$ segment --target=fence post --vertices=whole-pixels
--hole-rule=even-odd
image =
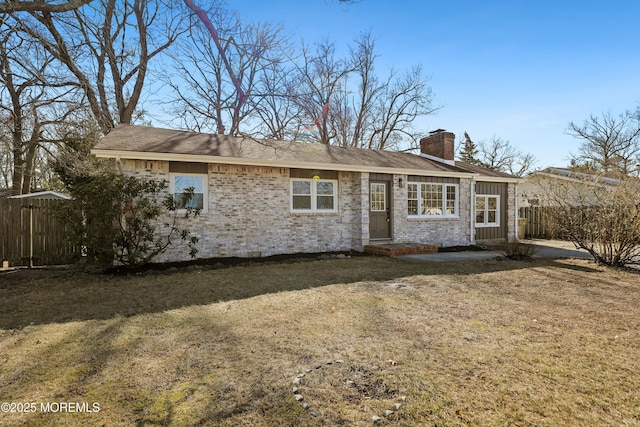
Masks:
[[[33,268],[33,211],[34,207],[33,204],[29,204],[28,209],[29,207],[29,238],[30,242],[29,261],[29,268]]]

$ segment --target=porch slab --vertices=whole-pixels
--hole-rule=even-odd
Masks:
[[[417,254],[430,254],[437,253],[439,248],[442,245],[436,244],[432,245],[428,244],[414,243],[381,243],[377,244],[364,245],[364,252],[372,255],[389,256],[393,256]]]

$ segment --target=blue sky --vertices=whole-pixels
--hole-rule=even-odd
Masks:
[[[493,1],[363,0],[357,3],[344,5],[335,0],[230,0],[229,5],[237,10],[243,20],[278,22],[292,38],[313,42],[325,37],[344,48],[363,31],[370,31],[376,40],[379,72],[384,75],[390,66],[403,70],[414,64],[421,64],[435,94],[435,102],[443,107],[438,113],[417,123],[417,127],[426,131],[441,128],[456,133],[457,140],[466,130],[476,142],[498,136],[508,140],[522,151],[532,153],[538,160],[537,167],[566,165],[570,153],[577,151],[579,141],[565,133],[569,121],[581,123],[591,115],[607,111],[616,114],[635,109],[640,101],[640,1],[528,0]]]

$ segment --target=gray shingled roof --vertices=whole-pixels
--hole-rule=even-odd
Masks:
[[[518,178],[513,175],[490,169],[480,166],[461,161],[456,161],[456,166],[463,170],[473,173],[475,173],[487,176],[509,178]]]
[[[542,174],[555,175],[561,177],[571,178],[583,180],[596,180],[603,183],[608,184],[615,185],[619,183],[619,180],[611,177],[604,176],[600,173],[594,172],[589,173],[587,172],[577,171],[565,168],[553,167],[548,167],[542,170],[533,172],[529,175],[533,176],[537,174]]]
[[[494,177],[515,178],[510,175],[475,167],[471,171],[470,165],[461,164],[461,168],[413,154],[387,151],[340,147],[298,142],[275,141],[233,137],[226,135],[209,134],[163,129],[151,127],[119,124],[95,146],[93,153],[101,157],[119,156],[143,159],[145,153],[163,154],[168,157],[175,155],[177,160],[186,156],[203,156],[203,161],[210,162],[212,157],[242,160],[249,164],[290,163],[316,165],[332,165],[349,166],[356,171],[361,167],[372,167],[401,170],[421,170],[428,172],[474,173]]]

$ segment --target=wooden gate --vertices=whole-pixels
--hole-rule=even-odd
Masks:
[[[65,201],[57,200],[27,199],[6,199],[0,199],[0,260],[9,262],[10,266],[26,266],[60,264],[66,263],[78,258],[80,253],[64,239],[65,225],[58,220],[54,214],[55,205]]]

